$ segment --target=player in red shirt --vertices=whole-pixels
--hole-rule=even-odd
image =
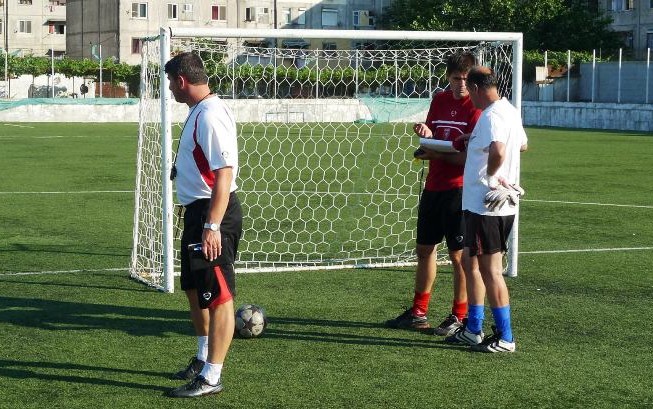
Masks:
[[[464,144],[459,143],[461,135],[471,133],[482,111],[475,108],[469,97],[465,82],[468,72],[475,65],[476,60],[473,54],[467,52],[453,54],[448,58],[446,73],[450,88],[435,95],[431,103],[425,123],[414,124],[414,132],[421,137],[452,141],[460,153],[441,153],[423,147],[417,158],[429,161],[429,170],[418,208],[416,248],[417,262],[413,306],[396,318],[386,321],[387,327],[404,329],[427,330],[430,326],[427,316],[431,293],[436,277],[436,259],[437,245],[445,238],[453,268],[454,282],[454,295],[451,313],[433,332],[438,335],[449,336],[462,325],[462,320],[467,314],[467,301],[466,284],[462,261],[464,234],[462,203],[463,172],[466,155]]]

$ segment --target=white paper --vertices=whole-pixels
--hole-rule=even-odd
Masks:
[[[420,138],[420,146],[426,148],[439,152],[448,153],[452,153],[459,152],[453,147],[453,143],[450,141],[446,141],[429,138]]]

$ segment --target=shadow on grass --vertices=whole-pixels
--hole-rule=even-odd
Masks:
[[[100,385],[146,390],[166,391],[170,389],[169,387],[108,379],[88,376],[90,372],[107,373],[128,374],[158,377],[169,377],[169,373],[146,371],[137,371],[125,369],[91,366],[67,363],[38,362],[22,361],[0,360],[0,377],[4,377],[16,379],[36,379],[40,381],[56,381],[70,383]],[[43,369],[52,369],[63,372],[61,374],[43,373]],[[85,375],[71,375],[69,371],[84,371]]]
[[[408,331],[387,329],[383,324],[376,323],[336,320],[312,319],[284,317],[268,317],[270,324],[265,333],[264,338],[270,338],[346,344],[351,345],[362,345],[402,347],[411,347],[456,349],[460,346],[444,343],[441,337],[426,333],[420,333]],[[404,334],[404,337],[386,337],[374,335],[367,335],[338,332],[294,330],[288,329],[281,329],[275,325],[301,325],[309,327],[324,327],[370,329],[381,329],[398,334]],[[421,339],[414,338],[419,336]]]
[[[189,317],[187,311],[131,307],[103,304],[95,304],[25,298],[0,297],[0,322],[7,322],[15,325],[46,330],[61,331],[100,329],[122,331],[133,336],[161,336],[171,333],[177,333],[188,335],[192,333],[189,322]]]
[[[16,252],[21,253],[43,253],[66,254],[70,254],[86,256],[111,256],[128,257],[132,248],[125,247],[115,248],[115,251],[89,251],[85,246],[83,251],[73,249],[75,246],[65,245],[41,245],[11,244],[10,249],[2,249],[2,253]]]

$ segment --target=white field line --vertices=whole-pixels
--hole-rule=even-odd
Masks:
[[[33,194],[35,195],[44,194],[42,195],[51,194],[103,194],[126,193],[134,193],[134,190],[116,190],[114,191],[36,191],[32,192],[26,191],[12,191],[0,192],[0,195],[29,195]]]
[[[569,253],[583,253],[606,252],[639,251],[644,251],[653,250],[653,247],[635,247],[613,248],[583,249],[542,250],[538,251],[521,251],[520,255],[556,254]],[[0,273],[0,277],[7,276],[45,275],[65,274],[87,272],[110,272],[129,271],[129,268],[108,268],[104,269],[84,269],[66,270],[48,271],[14,272]],[[274,271],[264,271],[267,272],[276,272]],[[339,266],[335,268],[344,268]],[[305,269],[310,270],[310,268],[306,268]]]
[[[97,272],[120,271],[128,271],[130,268],[107,268],[105,269],[85,269],[69,270],[47,271],[18,272],[0,273],[0,277],[5,276],[12,276],[35,275],[60,274],[76,273],[85,272]]]
[[[36,127],[32,126],[23,125],[15,124],[11,124],[5,123],[4,126],[10,126],[22,128],[28,128],[33,129]]]
[[[529,202],[551,203],[580,205],[595,206],[621,207],[632,208],[642,208],[653,209],[653,205],[640,205],[618,204],[605,203],[587,202],[566,201],[548,200],[526,199],[522,199],[522,201]]]
[[[566,201],[527,199],[522,199],[522,201],[531,202],[546,203],[567,204],[593,206],[621,207],[624,208],[636,208],[653,209],[653,205],[642,205],[620,204],[589,202]],[[110,190],[106,191],[98,190],[96,191],[10,191],[0,191],[0,195],[23,194],[91,194],[114,193],[135,193],[131,190]],[[383,195],[389,196],[397,194],[384,192],[335,192],[335,194],[344,195]],[[334,194],[334,192],[297,191],[294,193],[301,193],[306,194],[310,193],[323,195]],[[274,194],[285,193],[289,193],[292,191],[277,191],[273,192],[265,191],[253,191],[250,193],[270,193]]]
[[[132,138],[136,139],[138,135],[55,135],[33,136],[21,136],[8,135],[4,136],[0,136],[0,139],[50,139],[73,138],[101,138],[105,137],[116,138]]]
[[[586,249],[578,249],[556,250],[550,250],[528,251],[519,251],[519,254],[555,254],[566,253],[603,252],[631,251],[653,250],[653,247],[647,246],[649,247],[636,247],[614,248],[608,248]]]

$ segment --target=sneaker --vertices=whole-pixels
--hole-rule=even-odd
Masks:
[[[434,334],[442,336],[449,336],[453,334],[458,328],[462,326],[462,322],[456,316],[452,314],[447,317],[439,326],[434,329]]]
[[[492,325],[493,335],[487,337],[479,344],[473,345],[471,349],[476,352],[498,353],[499,352],[515,352],[516,348],[515,342],[509,342],[501,339],[501,333],[497,332],[496,327]]]
[[[448,343],[457,344],[475,345],[479,344],[483,341],[484,335],[482,330],[480,334],[476,334],[466,329],[467,319],[463,319],[461,326],[456,329],[453,334],[445,338],[444,341]]]
[[[200,360],[196,357],[193,357],[189,362],[188,366],[184,369],[172,375],[171,379],[186,380],[190,380],[194,379],[198,375],[199,375],[202,370],[204,366],[205,362]]]
[[[204,396],[212,394],[217,394],[223,390],[223,386],[220,379],[217,384],[213,385],[209,384],[207,380],[202,376],[198,375],[190,382],[172,390],[168,394],[169,397],[182,398],[187,398]]]
[[[393,319],[387,320],[385,323],[386,327],[397,329],[404,329],[421,330],[428,329],[430,325],[427,320],[427,316],[417,316],[412,314],[412,308],[408,308],[404,313]]]

